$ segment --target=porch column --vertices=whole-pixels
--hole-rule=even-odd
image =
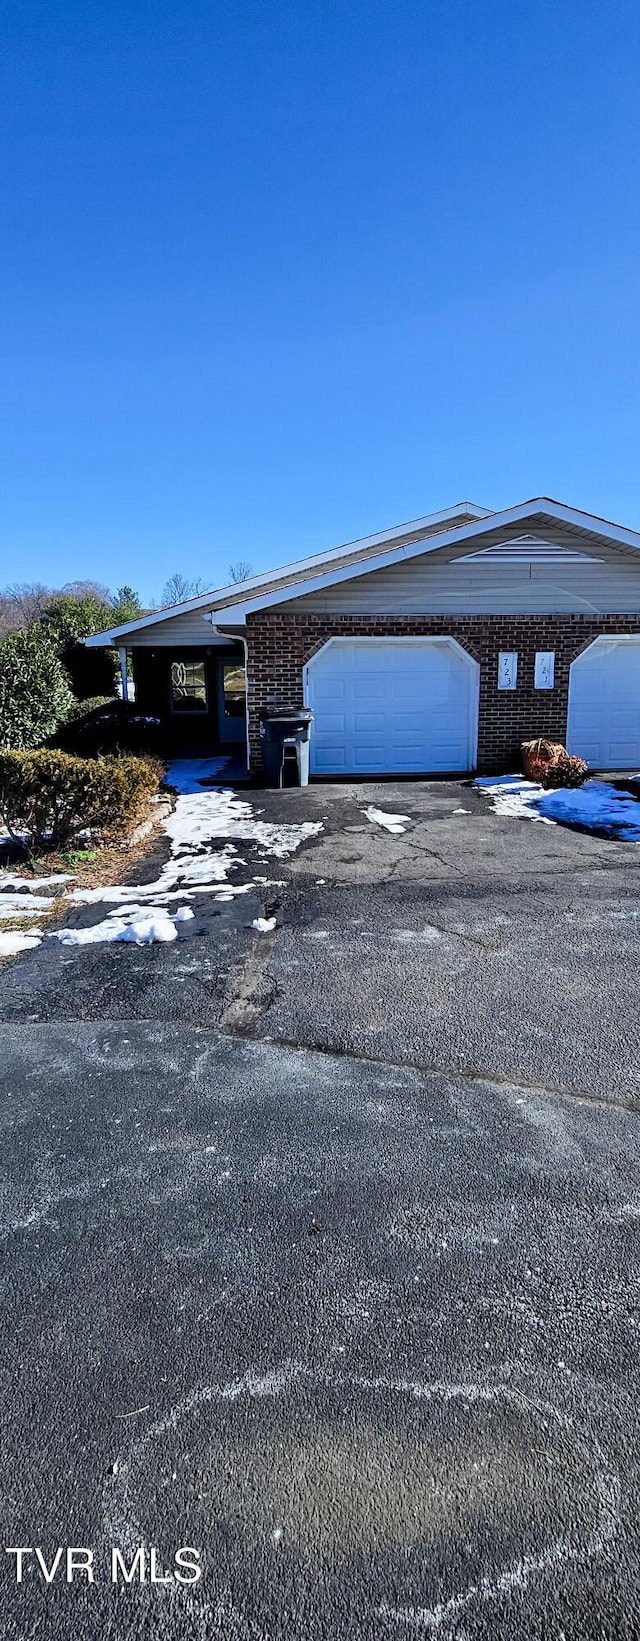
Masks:
[[[127,659],[127,652],[126,647],[121,647],[119,650],[120,668],[122,691],[122,697],[123,701],[128,701],[129,697],[128,692]]]

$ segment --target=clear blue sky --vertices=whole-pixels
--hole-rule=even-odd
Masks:
[[[630,0],[180,0],[5,0],[0,15],[0,332],[0,578],[61,582],[89,574],[112,585],[132,581],[150,599],[176,567],[215,585],[234,558],[250,558],[256,570],[468,498],[496,508],[543,492],[640,528],[639,74],[640,7]]]

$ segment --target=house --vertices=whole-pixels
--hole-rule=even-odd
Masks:
[[[538,498],[497,513],[467,502],[187,601],[87,639],[89,645],[112,645],[131,658],[140,710],[163,717],[168,745],[203,748],[246,743],[252,774],[261,773],[259,710],[281,704],[307,704],[312,708],[311,773],[317,776],[442,773],[517,766],[521,741],[541,734],[563,742],[597,768],[640,768],[640,534],[546,498]]]

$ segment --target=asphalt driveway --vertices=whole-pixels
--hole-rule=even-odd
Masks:
[[[469,787],[443,781],[251,795],[268,819],[322,819],[324,829],[277,868],[283,886],[218,905],[202,896],[173,946],[42,946],[1,971],[4,1295],[4,1545],[92,1547],[96,1581],[45,1584],[35,1569],[18,1589],[5,1556],[2,1630],[9,1638],[222,1637],[227,1641],[316,1641],[437,1635],[458,1640],[638,1635],[638,1172],[637,849],[526,821],[501,821]],[[198,1584],[109,1584],[111,1546],[156,1548],[167,1573],[177,1546],[199,1547],[204,1574]],[[391,835],[363,815],[368,805],[409,816],[404,834]],[[252,916],[275,908],[275,934],[254,934]],[[101,915],[92,906],[70,914],[79,926]]]

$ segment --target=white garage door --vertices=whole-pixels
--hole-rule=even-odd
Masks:
[[[305,668],[306,699],[314,715],[311,736],[311,771],[317,774],[360,774],[466,770],[474,767],[476,761],[479,665],[452,639],[360,639],[330,640]]]
[[[607,769],[640,768],[640,637],[614,637],[598,639],[571,664],[570,675],[567,745],[569,752],[585,757],[593,767]]]

